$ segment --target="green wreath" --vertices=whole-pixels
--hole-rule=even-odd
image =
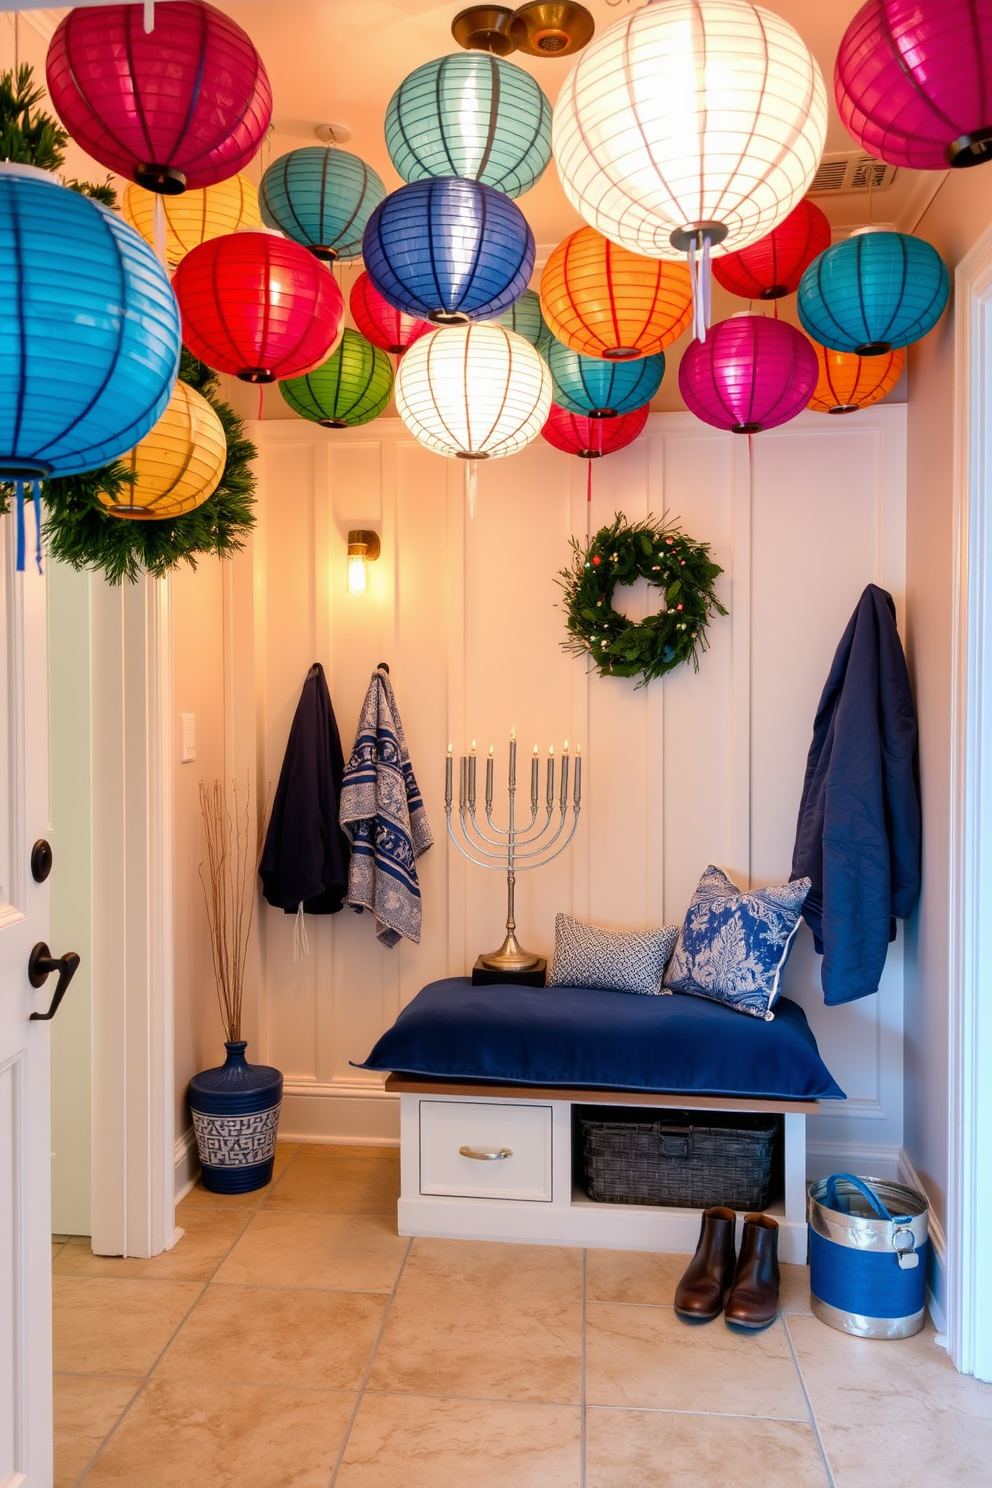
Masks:
[[[698,672],[698,652],[706,647],[706,628],[712,613],[728,614],[716,597],[713,586],[722,569],[710,560],[708,545],[692,541],[674,523],[655,524],[653,516],[632,525],[618,512],[613,523],[598,530],[587,549],[574,537],[572,566],[560,572],[569,636],[562,646],[572,654],[590,656],[601,675],[632,677],[643,673],[639,687],[691,660]],[[627,619],[612,606],[616,586],[631,584],[641,577],[664,592],[664,609],[638,622]]]

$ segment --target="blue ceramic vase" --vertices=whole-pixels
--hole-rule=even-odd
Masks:
[[[189,1084],[189,1097],[204,1185],[213,1192],[240,1193],[263,1187],[271,1181],[283,1083],[282,1073],[272,1067],[251,1065],[245,1060],[246,1041],[226,1042],[227,1058],[224,1065],[195,1075]]]

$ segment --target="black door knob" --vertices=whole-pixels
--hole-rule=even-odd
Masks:
[[[38,942],[32,949],[28,964],[28,977],[31,985],[36,988],[41,987],[53,972],[58,972],[58,981],[50,1007],[46,1013],[33,1012],[29,1019],[43,1021],[52,1019],[57,1011],[68,987],[80,964],[80,956],[74,952],[69,952],[60,958],[53,958],[46,943]]]

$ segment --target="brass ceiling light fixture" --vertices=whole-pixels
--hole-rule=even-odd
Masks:
[[[585,46],[594,35],[595,25],[591,12],[574,0],[529,0],[515,11],[501,6],[476,5],[459,12],[452,23],[452,35],[463,49],[486,51],[502,57],[516,50],[534,57],[557,57],[570,55]]]

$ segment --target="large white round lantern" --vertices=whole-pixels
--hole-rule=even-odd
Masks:
[[[587,223],[618,244],[643,255],[670,259],[708,243],[717,253],[738,251],[771,231],[803,198],[819,162],[825,141],[828,102],[820,69],[796,30],[779,16],[746,0],[655,0],[604,31],[583,51],[563,84],[553,116],[553,149],[564,190]]]

